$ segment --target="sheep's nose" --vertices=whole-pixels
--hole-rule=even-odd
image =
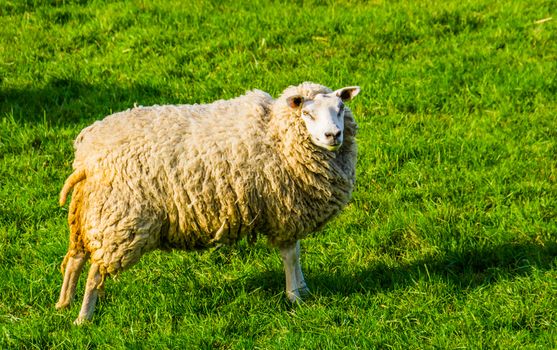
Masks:
[[[337,130],[336,132],[327,132],[326,131],[325,136],[327,139],[331,139],[335,140],[337,139],[341,136],[342,132],[341,130]]]

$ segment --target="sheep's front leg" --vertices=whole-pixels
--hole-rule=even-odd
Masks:
[[[296,269],[295,269],[297,285],[298,292],[303,296],[309,293],[309,289],[306,284],[302,271],[300,260],[300,242],[299,239],[296,243]]]
[[[300,244],[298,240],[296,243],[286,246],[280,248],[280,252],[283,262],[286,280],[286,293],[289,300],[294,303],[295,302],[302,301],[300,295],[309,292],[305,282],[301,268],[300,259]]]

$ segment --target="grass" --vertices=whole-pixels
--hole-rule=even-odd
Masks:
[[[0,0],[0,297],[0,348],[389,348],[402,349],[513,348],[546,349],[557,347],[557,84],[557,4],[553,1],[427,1],[315,2],[220,1],[210,2],[154,1]],[[344,212],[319,233],[303,241],[303,265],[312,294],[303,305],[292,307],[284,300],[282,266],[277,253],[262,242],[200,252],[156,252],[145,256],[138,265],[107,283],[107,296],[100,302],[91,326],[75,327],[71,323],[78,313],[79,302],[63,312],[53,309],[62,280],[58,268],[67,246],[66,209],[57,207],[57,194],[72,165],[72,140],[83,127],[108,114],[137,104],[196,103],[235,96],[256,87],[276,95],[285,87],[308,79],[334,88],[359,84],[363,91],[351,105],[360,126],[358,176],[354,199]],[[83,278],[78,288],[79,299],[83,291]]]

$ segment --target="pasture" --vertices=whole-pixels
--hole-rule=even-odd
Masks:
[[[164,1],[0,0],[0,349],[248,348],[313,349],[345,348],[416,349],[548,349],[557,347],[557,6],[556,1],[307,1]],[[277,96],[286,86],[306,81],[318,82],[333,88],[358,84],[363,90],[350,105],[359,124],[357,182],[350,206],[318,233],[302,242],[302,265],[312,294],[294,308],[286,302],[281,258],[264,241],[198,252],[156,252],[145,255],[139,264],[106,283],[106,296],[99,301],[92,323],[81,327],[71,325],[80,307],[85,275],[79,283],[76,301],[69,310],[54,310],[62,279],[59,268],[68,243],[67,207],[58,207],[58,192],[71,170],[73,140],[82,128],[109,114],[138,105],[200,103],[234,97],[256,87]]]

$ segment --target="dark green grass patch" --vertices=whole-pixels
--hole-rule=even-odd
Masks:
[[[516,348],[548,349],[557,347],[557,102],[557,22],[555,1],[467,1],[365,2],[169,1],[0,1],[0,348],[393,348],[397,349]],[[312,293],[301,306],[286,303],[280,256],[262,242],[199,252],[155,252],[144,256],[139,264],[108,282],[91,324],[78,328],[71,324],[79,310],[84,280],[79,283],[76,303],[68,310],[54,310],[62,279],[58,269],[67,245],[66,209],[57,207],[58,190],[71,170],[73,139],[83,127],[106,115],[138,104],[199,103],[235,96],[255,87],[276,95],[288,85],[310,80],[335,88],[360,84],[362,92],[351,105],[360,127],[358,177],[353,200],[340,216],[302,244],[302,264]]]

